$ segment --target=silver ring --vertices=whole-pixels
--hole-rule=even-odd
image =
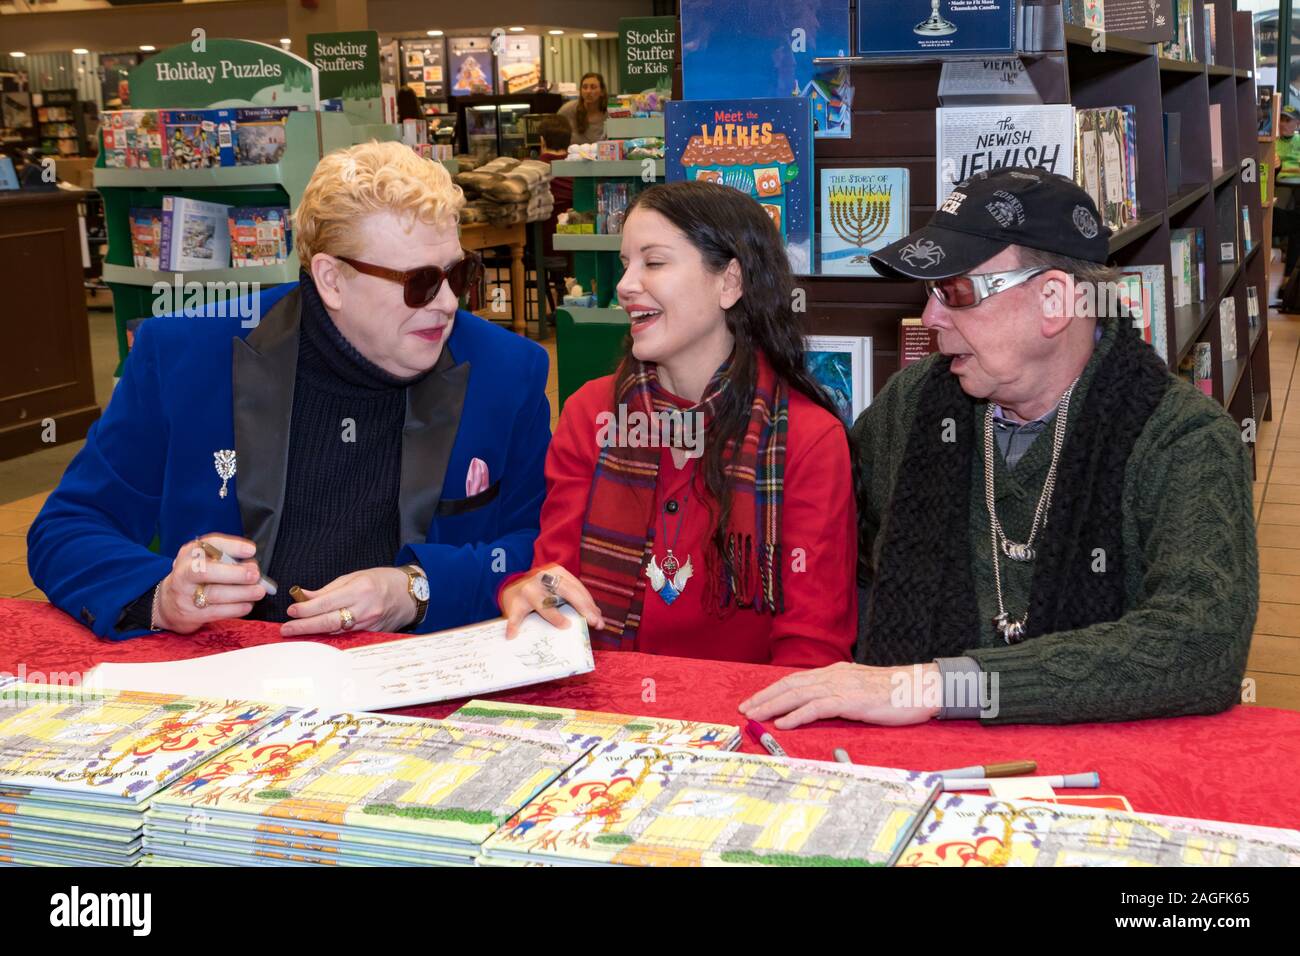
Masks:
[[[540,575],[539,580],[544,590],[553,595],[557,593],[559,581],[555,575],[549,572],[545,572]]]

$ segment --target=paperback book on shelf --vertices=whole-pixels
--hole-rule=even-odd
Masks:
[[[860,4],[858,16],[857,55],[866,57],[993,53],[1010,53],[1015,51],[1016,27],[1016,0],[983,0],[977,3],[930,2],[926,0],[911,0],[907,2]]]
[[[899,337],[899,366],[900,370],[938,351],[938,335],[936,330],[925,327],[920,317],[907,317],[900,320]]]
[[[259,107],[236,109],[235,146],[236,165],[254,165],[273,164],[280,161],[286,148],[286,122],[289,114],[295,112],[295,108],[275,107]]]
[[[290,219],[288,207],[240,207],[231,209],[227,218],[230,237],[231,266],[236,268],[279,264],[287,261],[291,248]]]
[[[1212,348],[1210,342],[1196,342],[1192,350],[1179,363],[1179,374],[1206,395],[1213,395],[1213,371]]]
[[[807,99],[792,97],[738,100],[668,101],[665,106],[667,180],[700,180],[730,186],[754,198],[773,221],[782,236],[793,272],[806,275],[812,265],[813,173],[811,104]]]
[[[211,270],[228,268],[230,261],[229,205],[175,196],[165,196],[163,200],[160,251],[160,269],[167,271]]]
[[[162,226],[162,210],[155,208],[132,208],[129,212],[131,232],[133,263],[136,268],[159,270]]]
[[[1227,296],[1219,303],[1219,312],[1221,347],[1224,362],[1235,361],[1238,355],[1237,329],[1235,299],[1231,296]]]
[[[870,403],[872,392],[872,338],[857,336],[806,336],[804,340],[806,366],[813,377],[828,395],[846,426],[850,426]]]
[[[168,167],[172,169],[195,169],[232,166],[236,165],[234,145],[235,111],[230,109],[162,110],[160,115]]]
[[[281,708],[240,700],[202,700],[171,694],[90,690],[84,687],[40,685],[9,682],[0,692],[0,862],[12,864],[118,866],[132,865],[139,858],[145,810],[160,791],[212,757],[234,746],[284,712]]]
[[[698,866],[703,865],[797,866],[889,866],[898,856],[937,795],[937,783],[926,784],[913,772],[857,765],[623,743],[602,751],[562,784],[547,787],[482,845],[484,860],[500,859],[566,865]]]
[[[1173,307],[1177,308],[1205,300],[1205,245],[1204,230],[1200,227],[1187,227],[1171,230],[1171,256],[1174,297]]]
[[[975,174],[1007,166],[1036,167],[1070,178],[1074,177],[1075,126],[1074,107],[1068,104],[1039,106],[941,107],[935,111],[937,128],[936,203],[941,206],[955,185]]]
[[[1076,116],[1076,157],[1075,180],[1093,199],[1105,223],[1115,232],[1138,220],[1136,164],[1136,124],[1134,107],[1120,106],[1077,110]]]
[[[819,271],[824,274],[874,276],[879,275],[867,260],[871,253],[905,236],[909,231],[909,170],[904,167],[890,168],[837,168],[820,170],[820,188]]]
[[[1120,318],[1129,320],[1141,332],[1143,340],[1153,347],[1163,360],[1168,361],[1168,348],[1165,299],[1165,272],[1163,264],[1150,265],[1135,265],[1122,268],[1120,276]]]

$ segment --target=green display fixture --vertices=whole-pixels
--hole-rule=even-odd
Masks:
[[[614,372],[625,351],[630,329],[630,318],[621,308],[587,308],[563,306],[556,312],[557,380],[558,393],[561,410],[569,397],[587,382]]]
[[[592,235],[557,233],[554,240],[555,250],[573,253],[575,277],[584,290],[595,292],[598,306],[605,308],[616,301],[616,287],[624,272],[619,257],[620,237],[616,235]],[[625,182],[642,188],[665,180],[665,162],[635,159],[614,161],[557,161],[550,164],[555,177],[572,177],[574,185],[572,207],[575,211],[595,213],[597,207],[596,188],[601,182]]]
[[[164,196],[172,195],[236,206],[284,206],[295,210],[321,156],[361,142],[400,140],[400,129],[396,125],[367,123],[361,115],[305,109],[287,115],[285,129],[286,147],[279,163],[199,169],[106,168],[102,142],[94,173],[95,187],[103,197],[108,244],[102,277],[112,290],[119,351],[118,376],[128,351],[127,322],[154,314],[155,284],[200,283],[204,303],[216,303],[237,291],[237,283],[279,284],[298,280],[298,260],[292,252],[288,261],[272,266],[218,269],[176,273],[136,268],[133,263],[130,216],[131,208],[162,208]],[[174,47],[143,63],[131,72],[132,109],[187,109],[236,106],[250,102],[247,76],[231,86],[219,82],[206,86],[208,99],[197,99],[195,80],[175,85],[156,81],[156,62],[184,63],[186,72],[206,74],[211,67],[221,73],[223,63],[241,63],[250,67],[275,54],[283,67],[288,57],[307,72],[307,85],[314,98],[318,86],[316,68],[305,60],[264,44],[235,40],[208,40],[206,53],[196,54],[188,43]],[[278,100],[273,105],[291,105]]]

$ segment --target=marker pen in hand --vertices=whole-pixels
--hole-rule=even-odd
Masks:
[[[225,553],[215,545],[207,541],[199,541],[199,545],[209,560],[229,565],[236,565],[242,562]],[[262,574],[258,582],[263,586],[267,594],[272,596],[276,595],[278,587],[274,581]]]
[[[778,757],[787,757],[786,753],[770,734],[756,721],[750,719],[747,723],[746,727],[751,736],[758,742],[772,755]]]

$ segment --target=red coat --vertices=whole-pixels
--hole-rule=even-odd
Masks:
[[[696,573],[671,607],[646,583],[642,621],[636,640],[636,651],[676,656],[809,667],[850,660],[857,629],[856,569],[857,553],[856,513],[846,432],[839,420],[799,393],[790,394],[781,540],[786,562],[782,570],[785,611],[777,616],[731,607],[724,619],[704,608],[705,543],[712,528],[697,458],[678,471],[669,449],[663,448],[656,494],[656,553],[661,563],[666,552],[663,519],[668,518],[667,541],[677,540],[673,551],[683,565],[690,555]],[[599,449],[597,415],[612,408],[613,375],[588,382],[567,400],[545,462],[547,493],[541,514],[541,531],[534,548],[534,568],[556,563],[579,576],[579,543]],[[668,498],[687,503],[674,514],[664,514]]]

